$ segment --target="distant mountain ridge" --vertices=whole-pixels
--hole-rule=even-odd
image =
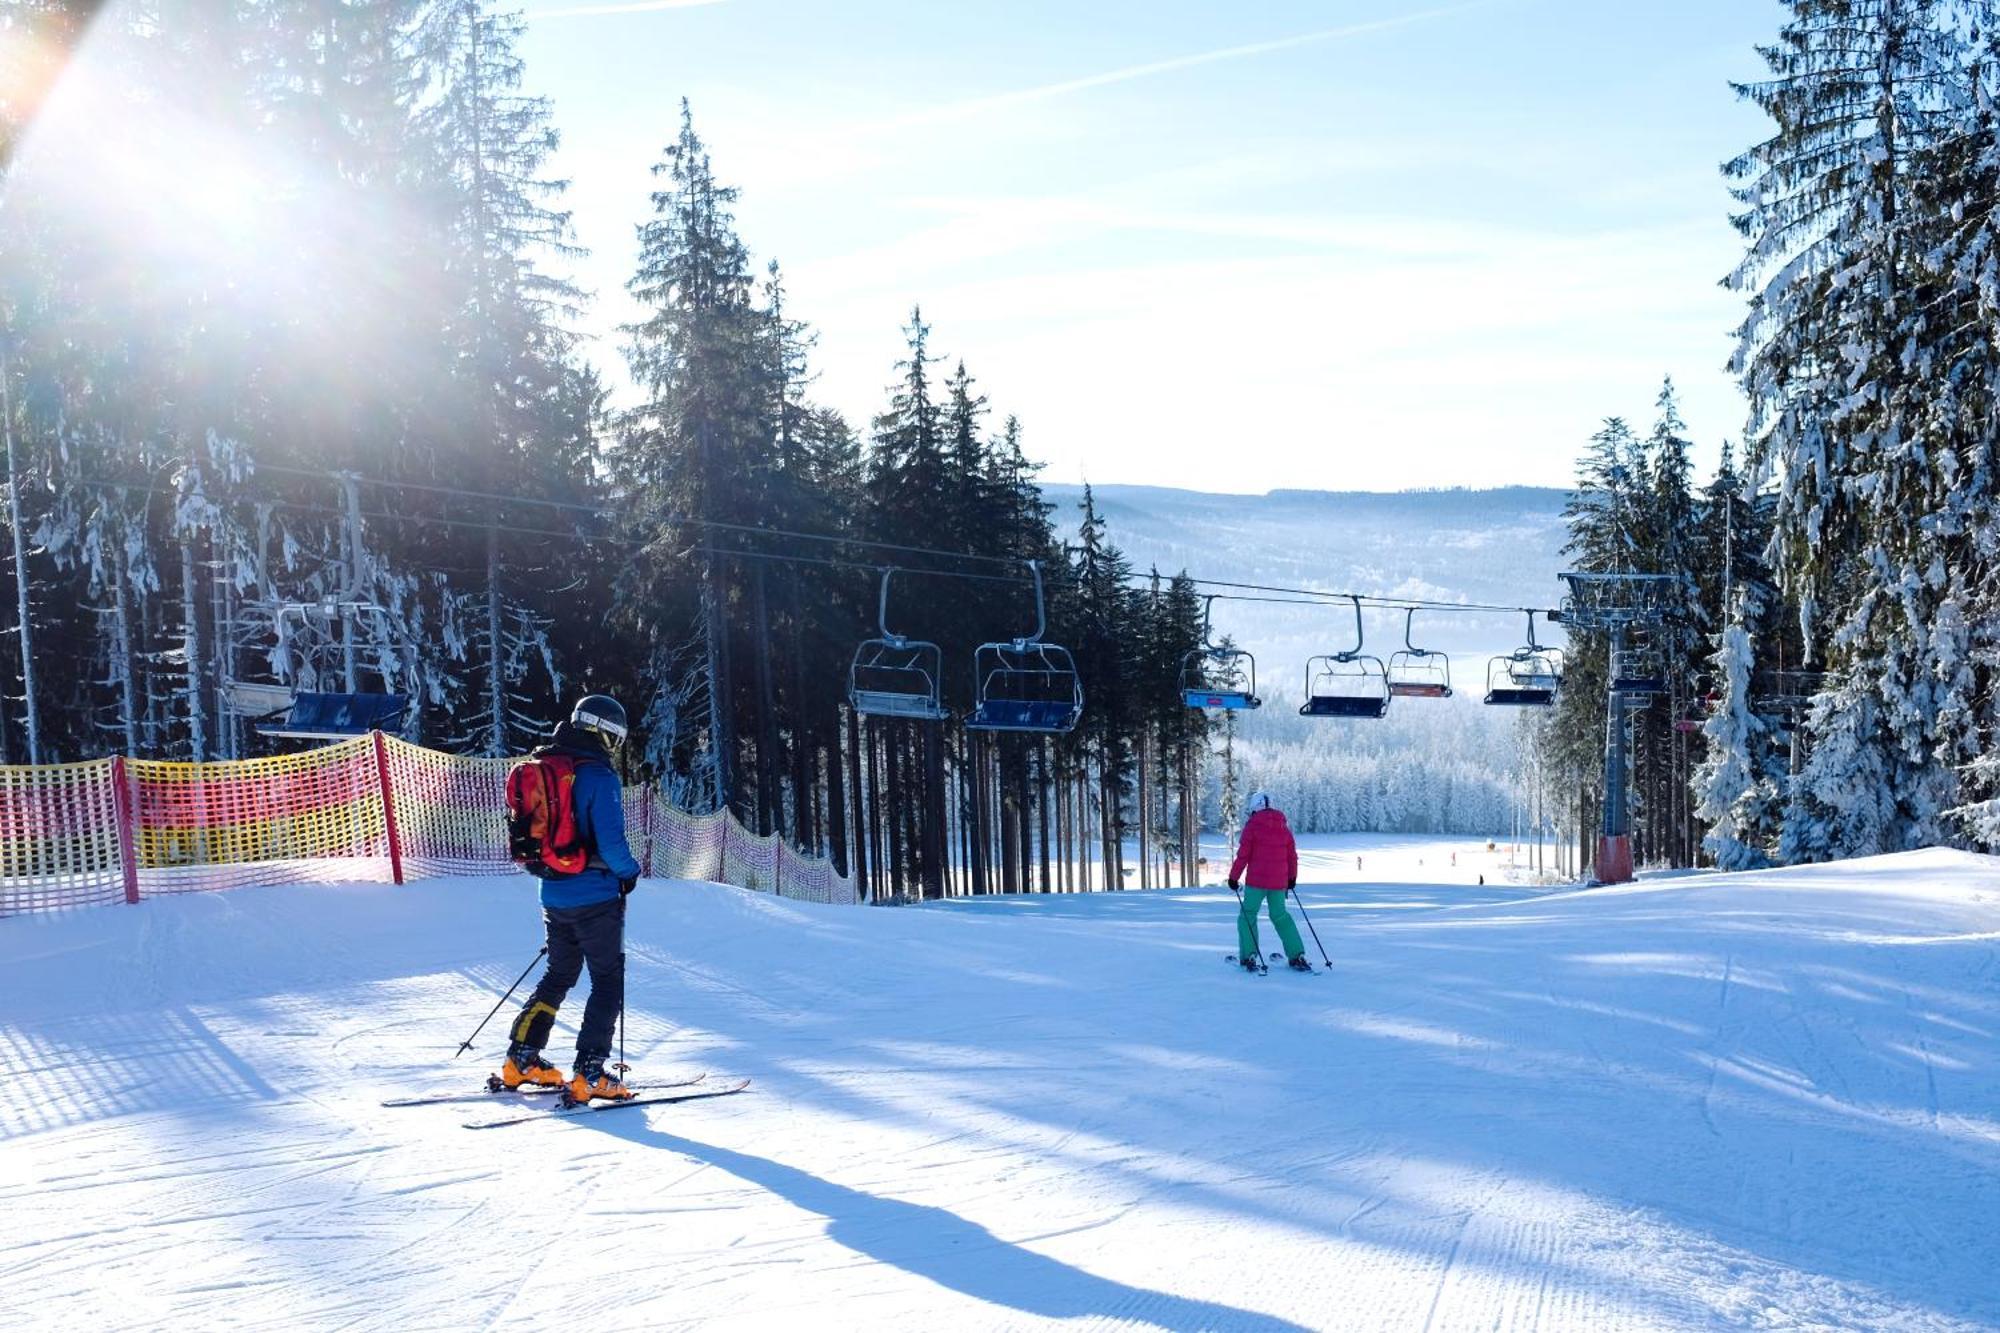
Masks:
[[[1559,604],[1567,490],[1543,487],[1357,492],[1282,490],[1260,495],[1221,494],[1154,486],[1112,484],[1090,488],[1113,541],[1141,573],[1156,567],[1164,577],[1185,570],[1196,577],[1388,596],[1548,608]],[[1325,614],[1258,603],[1218,603],[1214,617],[1220,630],[1286,657],[1348,646],[1353,628],[1333,607]],[[1418,644],[1472,655],[1504,651],[1525,638],[1526,618],[1428,610],[1417,615],[1413,632]],[[1367,649],[1384,655],[1403,644],[1402,616],[1373,610],[1366,615]],[[1058,531],[1074,531],[1084,487],[1047,484],[1042,492],[1057,508]],[[1538,624],[1538,638],[1560,643],[1561,635]]]

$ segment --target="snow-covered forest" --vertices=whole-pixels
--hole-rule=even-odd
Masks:
[[[413,740],[488,755],[531,744],[567,695],[602,688],[631,702],[640,727],[628,763],[695,809],[725,805],[890,892],[1083,887],[1096,863],[1126,883],[1185,879],[1198,825],[1227,822],[1247,785],[1283,784],[1307,829],[1498,832],[1525,806],[1586,846],[1603,794],[1605,641],[1573,632],[1559,707],[1532,720],[1465,706],[1307,732],[1274,715],[1227,723],[1179,706],[1177,673],[1202,633],[1201,584],[1236,566],[1134,568],[1086,492],[1057,506],[1037,487],[1032,432],[976,374],[978,348],[943,348],[914,303],[876,415],[856,422],[814,400],[812,315],[788,302],[782,267],[736,230],[728,162],[712,161],[693,108],[660,129],[652,201],[626,287],[641,310],[619,346],[636,392],[614,406],[576,331],[592,297],[568,280],[575,244],[552,169],[553,113],[517,52],[522,19],[483,0],[231,0],[156,23],[139,10],[31,0],[1,18],[24,57],[0,104],[7,190],[0,253],[10,551],[0,761],[44,763],[111,752],[203,759],[265,753],[252,705],[313,685],[409,694]],[[1750,418],[1715,476],[1696,478],[1671,387],[1585,441],[1565,520],[1569,568],[1674,575],[1667,618],[1642,645],[1669,689],[1633,721],[1633,805],[1641,860],[1741,867],[2000,838],[2000,768],[1991,760],[2000,540],[1994,505],[1996,76],[1995,0],[1794,0],[1745,97],[1770,115],[1772,134],[1731,163],[1746,251],[1731,280],[1748,304],[1735,351]],[[1049,638],[1074,650],[1088,702],[1080,729],[1060,739],[978,736],[957,725],[859,719],[847,705],[849,656],[876,627],[881,569],[899,565],[889,627],[942,646],[947,705],[965,713],[973,648],[1033,626],[1024,560],[1047,574]],[[1431,570],[1395,568],[1391,545],[1377,590],[1430,596]],[[111,214],[98,205],[108,180],[136,202]],[[1333,590],[1334,573],[1302,569],[1297,582]],[[1143,865],[1128,879],[1118,862],[1135,839]]]
[[[1659,571],[1680,577],[1680,591],[1648,649],[1667,670],[1669,695],[1635,722],[1634,791],[1642,856],[1688,865],[1699,853],[1729,868],[1840,858],[1943,843],[1993,846],[2000,831],[1992,751],[2000,645],[2000,511],[1996,511],[1996,228],[2000,7],[1986,0],[1790,0],[1782,29],[1761,53],[1770,77],[1737,90],[1771,118],[1771,134],[1729,163],[1745,257],[1728,279],[1748,303],[1733,358],[1750,410],[1738,459],[1697,490],[1670,392],[1645,438],[1614,417],[1583,454],[1571,519],[1574,569]],[[1587,806],[1601,794],[1603,636],[1572,640],[1572,677],[1546,745],[1548,764]]]

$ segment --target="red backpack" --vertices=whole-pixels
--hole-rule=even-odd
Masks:
[[[577,824],[573,795],[576,761],[571,755],[537,754],[522,761],[509,772],[506,789],[510,857],[531,875],[546,879],[567,877],[583,872],[588,862],[588,852]]]

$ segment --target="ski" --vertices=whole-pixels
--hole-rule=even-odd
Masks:
[[[449,1093],[386,1100],[379,1104],[385,1107],[404,1107],[439,1104],[478,1102],[491,1102],[504,1097],[525,1098],[559,1094],[565,1090],[565,1084],[553,1086],[543,1085],[524,1085],[513,1090],[489,1088],[485,1091],[470,1093]],[[630,1085],[636,1090],[660,1090],[687,1087],[700,1083],[707,1077],[706,1072],[683,1079],[658,1082],[636,1082]]]
[[[580,1106],[565,1108],[558,1105],[548,1110],[538,1110],[489,1120],[464,1122],[466,1129],[489,1129],[544,1119],[555,1119],[637,1106],[670,1104],[733,1095],[749,1088],[751,1080],[745,1078],[729,1084],[692,1091],[659,1093],[620,1100],[596,1100]]]
[[[1267,963],[1261,958],[1257,958],[1252,960],[1255,972],[1259,975],[1266,975],[1269,970]],[[1243,962],[1238,955],[1232,953],[1224,955],[1225,959],[1228,963],[1241,969],[1243,966]]]
[[[1288,968],[1287,970],[1297,971],[1303,974],[1319,975],[1323,969],[1313,967],[1309,963],[1306,967],[1299,969]],[[1271,963],[1284,963],[1288,961],[1283,953],[1278,951],[1273,951],[1268,955]]]

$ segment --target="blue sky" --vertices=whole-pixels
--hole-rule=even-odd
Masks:
[[[1017,412],[1048,480],[1145,483],[1234,491],[1566,483],[1577,448],[1610,412],[1649,424],[1661,375],[1675,376],[1704,467],[1742,424],[1742,403],[1723,368],[1741,301],[1717,285],[1739,252],[1717,166],[1764,131],[1726,84],[1759,73],[1752,44],[1774,35],[1780,12],[1765,0],[1474,0],[1281,0],[1260,4],[715,0],[705,3],[552,0],[529,8],[528,85],[553,99],[579,238],[593,252],[578,274],[596,294],[597,360],[622,380],[616,325],[632,313],[623,295],[655,162],[687,95],[722,180],[740,187],[739,228],[758,258],[783,262],[795,314],[819,330],[814,394],[861,426],[882,405],[911,304],[921,302],[937,351],[965,360],[998,410]]]

